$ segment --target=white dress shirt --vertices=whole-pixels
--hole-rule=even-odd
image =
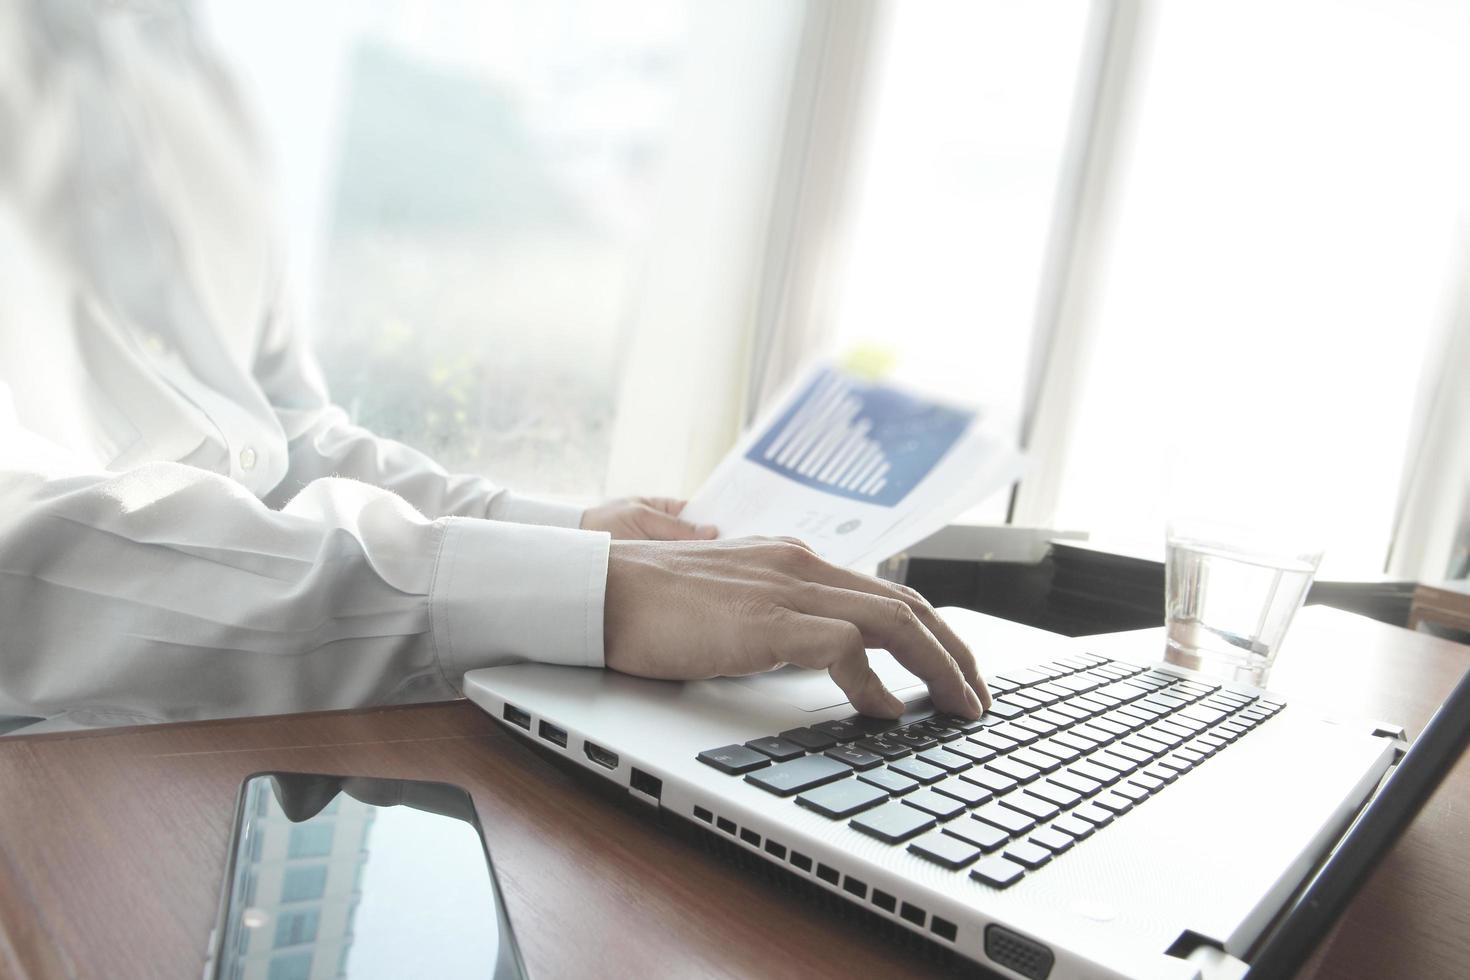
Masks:
[[[0,2],[0,716],[50,719],[31,730],[357,706],[454,696],[466,669],[522,659],[601,667],[607,535],[577,530],[581,509],[513,495],[478,477],[449,475],[422,454],[354,426],[329,402],[309,347],[286,306],[258,151],[233,92],[181,11],[165,1],[119,7],[60,0]]]

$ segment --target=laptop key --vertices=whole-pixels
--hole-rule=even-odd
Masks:
[[[1060,767],[1061,762],[1047,754],[1036,751],[1032,748],[1024,748],[1011,753],[1008,758],[1015,762],[1030,766],[1044,773],[1050,773]]]
[[[1093,740],[1077,734],[1076,729],[1074,728],[1065,732],[1058,733],[1052,737],[1051,741],[1065,745],[1083,752],[1089,752],[1097,748],[1099,743]]]
[[[1087,803],[1071,812],[1074,817],[1092,824],[1095,828],[1102,827],[1112,822],[1114,815],[1111,811],[1091,803]]]
[[[1039,770],[1031,766],[1018,762],[1006,757],[1002,757],[985,763],[986,768],[1002,774],[1022,783],[1028,782],[1036,778],[1041,774]]]
[[[881,788],[894,795],[900,795],[916,789],[920,784],[911,778],[884,768],[876,768],[858,773],[859,780]]]
[[[1069,718],[1071,724],[1088,720],[1096,714],[1083,706],[1073,703],[1059,703],[1050,710]]]
[[[983,767],[978,767],[959,775],[959,778],[976,784],[995,794],[1000,794],[1015,788],[1018,784],[1016,780],[1010,777]]]
[[[1025,708],[1006,699],[997,699],[992,702],[989,713],[1006,720],[1010,720],[1020,716],[1025,713]]]
[[[1038,822],[1050,819],[1060,813],[1060,807],[1056,804],[1026,792],[1018,792],[1005,795],[998,802],[1014,810],[1018,810]]]
[[[972,760],[962,755],[951,752],[943,748],[936,748],[919,753],[917,758],[929,764],[944,770],[949,773],[955,773],[963,771],[969,768],[974,764]]]
[[[1074,727],[1065,734],[1075,738],[1085,739],[1095,746],[1109,743],[1114,740],[1114,734],[1097,727],[1091,721]]]
[[[852,771],[851,767],[834,758],[818,755],[812,755],[780,763],[746,774],[746,781],[778,796],[788,796],[805,791],[849,775]]]
[[[1110,717],[1094,718],[1088,725],[1106,732],[1113,738],[1126,736],[1140,726],[1126,724]]]
[[[933,816],[897,801],[891,801],[874,809],[861,814],[850,821],[850,826],[861,832],[890,844],[899,843],[936,826],[937,822]]]
[[[974,734],[984,727],[979,720],[964,719],[957,716],[947,715],[938,715],[936,720],[966,735]]]
[[[1037,740],[1039,736],[1035,732],[1021,727],[1014,723],[1007,722],[995,727],[992,731],[995,734],[1008,739],[1020,745],[1029,744]]]
[[[1142,774],[1161,780],[1165,783],[1170,783],[1178,779],[1179,771],[1157,764],[1142,771]]]
[[[1115,770],[1125,775],[1137,770],[1141,763],[1151,762],[1152,757],[1134,750],[1125,750],[1125,752],[1115,752],[1111,746],[1108,750],[1095,753],[1088,757],[1089,761]],[[1129,756],[1129,751],[1142,758],[1136,759]]]
[[[1137,734],[1125,740],[1122,744],[1146,753],[1152,758],[1167,752],[1170,746],[1164,743],[1155,740],[1143,734]]]
[[[1025,867],[1001,855],[993,855],[983,859],[972,868],[970,874],[973,879],[996,888],[1003,889],[1013,884],[1025,875]]]
[[[995,752],[1006,752],[1017,747],[1018,743],[1001,735],[996,734],[993,730],[987,730],[973,736],[970,740]]]
[[[1045,848],[1054,854],[1063,852],[1075,845],[1075,839],[1071,836],[1058,830],[1048,827],[1031,832],[1028,839],[1032,843]]]
[[[747,747],[752,748],[778,761],[785,761],[805,755],[805,749],[797,743],[778,736],[770,736],[751,740],[745,743]]]
[[[1047,736],[1057,731],[1059,726],[1042,720],[1036,716],[1027,716],[1015,720],[1012,724],[1018,727],[1022,728],[1036,736]]]
[[[830,736],[806,727],[801,727],[788,730],[781,733],[781,737],[791,741],[810,751],[820,751],[836,744],[836,740]]]
[[[980,848],[951,835],[937,831],[926,834],[907,845],[910,852],[948,868],[956,870],[966,866],[979,858],[982,852]]]
[[[1080,757],[1081,751],[1061,743],[1054,739],[1049,739],[1038,742],[1031,748],[1038,752],[1048,755],[1063,763],[1068,763]]]
[[[912,750],[908,747],[881,737],[869,737],[853,743],[855,747],[875,754],[887,759],[895,759],[902,758],[910,754]]]
[[[887,733],[887,738],[893,743],[915,751],[931,748],[937,744],[937,740],[931,735],[921,730],[902,729]]]
[[[1041,780],[1031,784],[1028,788],[1029,793],[1065,809],[1075,805],[1082,800],[1082,795],[1078,792],[1046,780]]]
[[[1023,833],[1035,826],[1035,819],[1018,810],[1002,806],[997,802],[992,802],[979,808],[972,813],[972,817],[1000,828],[1013,835]]]
[[[796,797],[796,803],[834,819],[846,818],[879,804],[890,797],[887,791],[871,784],[853,779],[846,779],[818,787]]]
[[[902,802],[932,815],[942,820],[947,820],[965,811],[965,805],[962,801],[940,794],[929,788],[922,788],[902,798]]]
[[[944,833],[968,842],[987,853],[999,848],[1011,838],[1008,832],[993,825],[980,820],[971,819],[951,821],[942,828]]]
[[[1052,852],[1046,848],[1040,846],[1029,841],[1015,841],[1004,848],[1004,855],[1028,868],[1034,869],[1043,865],[1052,859]]]
[[[1128,778],[1128,782],[1140,787],[1149,793],[1155,793],[1164,787],[1166,781],[1146,771],[1131,774]]]
[[[982,745],[970,738],[965,738],[949,744],[945,747],[947,751],[961,755],[973,762],[982,762],[995,757],[997,754],[995,750]]]
[[[945,770],[920,760],[916,757],[896,761],[888,767],[891,771],[896,772],[914,779],[921,783],[926,784],[936,782],[946,775]]]
[[[1135,804],[1141,802],[1148,797],[1150,791],[1142,786],[1135,785],[1130,781],[1120,782],[1113,787],[1111,792],[1125,797]]]
[[[963,779],[957,776],[950,776],[931,785],[934,791],[953,797],[968,806],[975,806],[990,800],[993,795],[989,790],[975,783]]]
[[[811,725],[810,728],[818,733],[826,735],[838,742],[849,742],[868,734],[854,719],[835,719]]]
[[[749,772],[770,765],[771,758],[743,745],[729,745],[701,752],[697,756],[698,760],[727,774],[736,775]]]
[[[1070,771],[1061,771],[1048,776],[1049,781],[1085,796],[1099,792],[1103,787],[1104,783]]]
[[[1068,815],[1054,820],[1049,826],[1053,829],[1066,834],[1077,840],[1084,839],[1095,832],[1095,827],[1087,821]]]
[[[1117,815],[1127,812],[1133,805],[1133,801],[1113,790],[1111,790],[1093,798],[1090,805],[1098,806]]]
[[[1109,786],[1117,782],[1121,776],[1118,772],[1095,764],[1089,761],[1085,760],[1074,764],[1070,768],[1071,772]]]
[[[864,770],[873,768],[883,763],[882,757],[872,752],[859,748],[854,745],[840,745],[827,750],[825,757],[844,763],[853,769]]]

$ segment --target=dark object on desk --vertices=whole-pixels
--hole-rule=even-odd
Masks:
[[[1046,550],[1033,556],[1008,552],[994,558],[961,559],[952,544],[936,540],[962,530],[998,532],[1001,528],[969,529],[950,528],[913,548],[900,566],[904,583],[918,590],[935,606],[957,605],[1068,636],[1077,636],[1156,627],[1163,624],[1165,569],[1163,560],[1116,552],[1076,539],[1053,539]],[[1408,622],[1415,583],[1392,581],[1345,582],[1320,580],[1313,583],[1305,604],[1331,606],[1400,627]]]
[[[444,783],[278,772],[249,776],[241,787],[217,923],[211,934],[206,979],[227,980],[268,973],[271,978],[304,978],[321,974],[319,963],[327,962],[332,975],[353,980],[410,975],[524,980],[525,972],[471,798],[463,789]]]

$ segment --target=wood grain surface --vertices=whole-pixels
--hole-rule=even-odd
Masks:
[[[472,705],[455,703],[0,739],[0,977],[198,978],[217,902],[236,790],[250,772],[278,769],[450,781],[470,788],[480,813],[513,923],[533,977],[918,977],[940,968],[892,937],[662,826],[649,809],[509,735]],[[1351,907],[1335,934],[1304,975],[1316,978],[1463,977],[1470,975],[1470,764],[1463,760]],[[1417,732],[1470,660],[1470,648],[1330,610],[1306,609],[1293,630],[1270,685],[1286,696],[1328,704],[1342,714],[1396,721]],[[1162,643],[1160,630],[1089,640],[1100,653]]]

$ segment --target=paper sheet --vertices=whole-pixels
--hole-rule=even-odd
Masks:
[[[760,423],[745,434],[683,510],[683,519],[719,526],[721,537],[762,535],[799,537],[834,564],[853,565],[880,562],[939,529],[967,508],[1018,478],[1024,457],[984,409],[952,405],[899,386],[863,378],[828,364],[811,370]]]

